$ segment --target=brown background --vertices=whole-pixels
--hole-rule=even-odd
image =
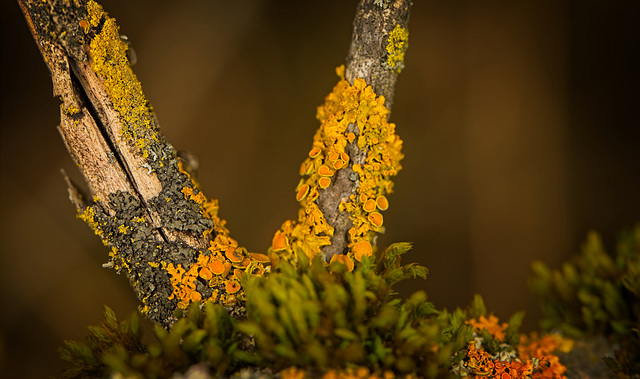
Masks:
[[[528,311],[527,327],[535,327],[538,313],[526,285],[531,259],[540,258],[555,266],[576,251],[590,227],[602,231],[610,248],[617,230],[640,220],[638,58],[638,2],[574,1],[505,1],[465,2],[416,0],[410,24],[410,46],[398,85],[392,117],[403,140],[406,157],[385,217],[388,233],[380,238],[381,247],[395,241],[414,241],[414,251],[406,258],[427,265],[432,272],[426,282],[416,281],[402,287],[402,294],[423,287],[438,307],[466,306],[476,291],[483,294],[489,308],[504,319],[519,308]],[[315,109],[337,81],[333,68],[342,63],[348,48],[355,1],[103,1],[131,40],[139,58],[135,70],[158,114],[164,132],[175,147],[191,151],[201,159],[200,179],[207,195],[220,198],[221,212],[235,237],[252,251],[264,251],[282,221],[296,216],[295,188],[299,165],[309,148],[316,127]],[[52,97],[49,76],[14,0],[2,2],[1,277],[0,377],[25,378],[59,375],[61,366],[55,350],[63,339],[84,337],[86,325],[100,323],[103,303],[111,306],[123,318],[138,305],[124,278],[100,267],[108,251],[74,215],[59,168],[79,177],[56,131],[60,102]]]

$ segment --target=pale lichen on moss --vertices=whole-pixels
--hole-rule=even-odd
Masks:
[[[399,73],[404,67],[404,61],[405,53],[408,47],[408,38],[409,34],[407,29],[402,27],[398,23],[394,28],[388,37],[388,42],[386,49],[388,54],[387,63],[389,67]]]
[[[316,118],[322,123],[314,137],[312,148],[300,169],[301,179],[296,189],[296,199],[301,205],[297,221],[286,221],[275,235],[270,250],[286,260],[295,261],[297,254],[303,252],[309,259],[320,253],[322,247],[330,244],[334,229],[327,222],[317,202],[320,192],[331,184],[339,170],[349,167],[357,174],[352,180],[357,181],[357,193],[351,196],[348,202],[342,202],[338,208],[349,213],[353,226],[349,231],[349,252],[347,256],[334,255],[332,261],[342,261],[352,270],[354,261],[373,254],[374,234],[383,231],[383,218],[380,212],[388,208],[387,194],[392,192],[393,184],[390,178],[401,169],[400,162],[403,156],[401,152],[402,141],[395,133],[395,125],[387,122],[388,111],[384,105],[385,97],[376,95],[363,79],[355,79],[352,86],[344,77],[344,65],[336,70],[341,79],[318,109]],[[364,164],[353,164],[346,148],[348,144],[356,144],[359,149],[367,153]],[[358,135],[348,129],[350,124],[356,124]]]

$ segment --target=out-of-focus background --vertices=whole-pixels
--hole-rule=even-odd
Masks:
[[[413,241],[415,250],[406,259],[421,262],[432,271],[427,281],[414,281],[401,288],[404,295],[423,287],[438,307],[466,306],[475,292],[483,295],[489,308],[503,319],[522,308],[528,313],[526,328],[535,328],[538,315],[536,299],[529,295],[527,284],[531,259],[542,259],[555,266],[577,251],[589,228],[601,231],[610,250],[618,230],[640,221],[640,127],[638,2],[574,1],[509,1],[461,2],[416,0],[410,21],[410,42],[405,69],[399,78],[392,117],[403,140],[406,157],[385,217],[387,233],[378,240],[381,247],[397,241]],[[308,151],[316,128],[315,110],[337,81],[334,71],[347,54],[356,1],[135,1],[102,1],[131,40],[139,61],[134,69],[157,112],[163,132],[175,147],[195,153],[200,161],[199,177],[206,194],[218,198],[233,236],[252,251],[265,251],[280,223],[298,214],[294,195],[299,165]],[[108,250],[76,216],[59,169],[63,168],[78,181],[79,175],[56,131],[60,102],[52,96],[50,78],[15,1],[1,1],[1,234],[0,377],[33,378],[62,373],[56,349],[64,339],[84,338],[87,325],[100,323],[105,303],[125,318],[138,304],[125,278],[101,267]]]

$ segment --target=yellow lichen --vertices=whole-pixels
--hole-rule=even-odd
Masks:
[[[404,58],[408,45],[408,36],[409,34],[407,29],[402,27],[398,23],[394,28],[388,37],[388,42],[386,49],[388,54],[387,63],[391,69],[395,69],[398,74],[404,67]]]
[[[71,105],[67,106],[69,107],[64,108],[64,104],[61,104],[60,106],[65,114],[68,115],[72,116],[78,114],[80,111],[81,110]],[[73,123],[77,125],[75,122]]]
[[[102,229],[98,223],[95,219],[95,210],[91,207],[86,207],[83,212],[79,213],[77,217],[86,223],[94,232],[98,236],[102,239],[105,244],[107,243],[104,241]]]
[[[91,26],[96,27],[98,26],[100,21],[105,13],[101,5],[92,0],[87,2],[87,9],[89,20],[88,20]]]
[[[91,25],[97,26],[101,17],[106,16],[101,31],[94,37],[90,44],[91,58],[91,66],[103,80],[110,99],[114,107],[120,116],[122,124],[121,134],[139,148],[145,160],[149,155],[148,146],[149,142],[158,138],[154,125],[154,118],[144,94],[140,83],[131,69],[127,55],[128,46],[121,40],[115,19],[108,17],[100,10],[93,10],[88,6]]]

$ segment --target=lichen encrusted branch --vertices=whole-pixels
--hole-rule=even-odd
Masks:
[[[246,271],[260,276],[271,262],[265,255],[249,253],[230,237],[223,221],[217,217],[217,201],[207,199],[187,172],[183,170],[172,146],[166,142],[159,130],[156,118],[129,63],[128,46],[120,35],[115,19],[111,17],[95,1],[19,0],[20,5],[52,76],[54,95],[62,99],[59,130],[70,153],[85,178],[91,195],[83,198],[78,189],[70,184],[69,195],[79,211],[79,217],[88,223],[111,249],[110,260],[106,265],[126,274],[143,305],[141,309],[149,318],[166,326],[173,322],[176,308],[186,308],[191,301],[210,300],[226,305],[234,316],[242,314],[244,294],[239,279]]]
[[[310,257],[321,253],[327,261],[341,261],[351,268],[364,255],[371,255],[375,247],[376,233],[384,231],[382,211],[388,208],[387,194],[392,193],[393,185],[390,179],[400,170],[402,140],[395,134],[395,125],[388,121],[397,76],[403,67],[404,54],[408,45],[407,27],[411,2],[407,0],[387,1],[362,0],[357,8],[351,44],[345,67],[338,68],[339,82],[318,110],[317,117],[321,124],[314,138],[312,149],[299,170],[303,177],[296,188],[296,199],[301,205],[298,221],[286,221],[273,238],[271,250],[290,260],[295,260],[297,255],[303,252]]]

